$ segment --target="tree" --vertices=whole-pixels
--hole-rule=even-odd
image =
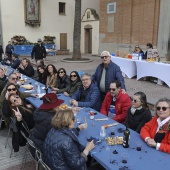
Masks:
[[[80,60],[81,58],[80,46],[81,34],[81,0],[75,0],[75,11],[74,22],[74,26],[73,41],[73,54],[72,59],[75,60]]]

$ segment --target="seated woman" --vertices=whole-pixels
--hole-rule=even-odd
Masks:
[[[31,134],[30,138],[34,143],[38,149],[42,152],[43,148],[43,143],[48,132],[52,127],[51,122],[51,121],[55,114],[58,109],[58,105],[59,107],[64,101],[57,98],[56,94],[54,93],[48,93],[42,97],[43,103],[39,108],[40,109],[35,110],[33,115],[35,123],[35,126]],[[34,155],[36,154],[31,154]]]
[[[143,56],[142,57],[144,56],[144,52],[142,50],[139,46],[140,45],[136,45],[134,51],[134,53],[139,53]]]
[[[25,98],[28,97],[28,93],[23,93],[18,90],[17,85],[13,84],[14,83],[9,83],[6,87],[5,92],[4,90],[5,97],[1,96],[1,98],[0,98],[2,102],[2,112],[5,117],[6,126],[10,125],[9,124],[9,120],[10,121],[9,117],[11,117],[11,111],[9,105],[10,107],[8,99],[10,94],[11,95],[13,95],[11,94],[19,96],[23,102],[25,107],[27,107],[29,109],[33,109],[33,106],[31,104],[27,103],[26,104]],[[30,94],[29,98],[30,96],[35,97],[37,96],[34,94]]]
[[[35,110],[29,107],[28,109],[27,106],[21,99],[18,95],[14,94],[10,94],[8,99],[10,111],[8,114],[8,117],[10,113],[10,117],[13,116],[13,111],[14,113],[17,109],[19,111],[22,116],[22,118],[26,123],[29,129],[32,129],[34,127],[33,112]],[[5,115],[7,116],[6,113]]]
[[[152,120],[145,124],[141,130],[140,135],[142,139],[146,141],[147,144],[151,147],[155,148],[155,149],[160,151],[169,153],[170,155],[170,99],[164,98],[160,98],[156,104],[156,115]]]
[[[10,113],[11,114],[10,116],[12,120],[9,126],[13,133],[12,134],[12,145],[15,152],[18,152],[20,146],[24,146],[26,143],[25,139],[23,137],[20,132],[21,130],[25,132],[26,133],[25,135],[29,136],[29,133],[23,128],[22,124],[23,124],[29,128],[27,129],[31,129],[34,127],[33,112],[32,110],[25,107],[21,99],[18,95],[12,94],[10,94],[8,100],[9,101]]]
[[[65,97],[66,96],[70,96],[71,97],[82,85],[82,84],[81,80],[77,71],[72,71],[70,74],[70,85],[68,86],[64,89],[63,89]]]
[[[128,110],[126,119],[124,124],[130,128],[131,129],[139,133],[140,133],[141,129],[144,125],[145,123],[149,122],[152,118],[151,113],[147,105],[147,99],[145,93],[141,92],[136,92],[133,97],[132,100],[132,105]]]
[[[45,71],[45,67],[41,65],[37,67],[38,81],[43,84],[46,84],[47,76]]]
[[[68,86],[69,88],[70,82],[70,80],[66,73],[66,70],[64,68],[60,68],[58,71],[57,80],[58,88],[53,88],[54,91],[56,91],[56,93],[63,93]]]
[[[49,87],[53,88],[54,87],[58,87],[57,84],[57,70],[54,65],[50,64],[46,67],[47,80],[46,81],[46,86]]]
[[[95,146],[93,142],[93,140],[86,145],[85,149],[82,147],[77,138],[77,135],[71,130],[74,128],[74,124],[75,120],[74,115],[71,109],[67,109],[65,110],[59,110],[56,114],[52,120],[52,124],[53,128],[48,133],[43,146],[43,154],[45,163],[52,169],[68,169],[77,170],[75,169],[84,170],[88,168],[86,166],[87,156],[89,153]]]

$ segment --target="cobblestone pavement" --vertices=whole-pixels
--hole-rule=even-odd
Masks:
[[[158,99],[162,97],[166,97],[170,98],[170,88],[164,85],[163,86],[155,84],[151,82],[145,81],[137,81],[135,78],[131,79],[125,78],[127,92],[131,97],[135,92],[140,91],[142,91],[146,93],[147,97],[149,103],[154,104]],[[7,134],[7,130],[0,130],[0,170],[19,170],[22,160],[25,149],[25,147],[22,147],[20,151],[17,153],[13,153],[11,158],[9,158],[10,152],[10,147],[5,148],[5,143]],[[87,63],[69,63],[61,62],[61,59],[71,57],[71,55],[69,56],[53,56],[47,57],[47,59],[45,63],[46,65],[51,64],[51,63],[55,65],[57,69],[62,67],[66,69],[68,75],[71,71],[75,70],[79,70],[93,74],[96,68],[101,61],[100,57],[96,57],[88,55],[82,57],[88,57],[92,59],[94,61]],[[32,157],[28,157],[26,166],[25,170],[34,170],[35,166],[33,161],[30,161]]]

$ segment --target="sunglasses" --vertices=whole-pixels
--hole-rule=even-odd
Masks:
[[[110,88],[110,91],[115,91],[117,89],[113,88]]]
[[[17,76],[17,79],[21,79],[21,77]]]
[[[140,102],[137,100],[132,98],[131,101],[135,103]]]
[[[101,60],[102,59],[106,58],[107,60],[108,56],[101,56]]]
[[[15,100],[19,98],[19,96],[16,96],[14,100],[13,101],[14,104],[17,100]]]
[[[10,78],[13,80],[17,80],[19,78]]]
[[[77,77],[77,75],[70,75],[70,77]]]
[[[64,73],[64,71],[60,71],[59,73]]]
[[[12,88],[10,89],[10,88],[6,90],[8,91],[16,91],[16,88]]]
[[[164,111],[165,111],[169,108],[170,108],[170,107],[160,107],[159,106],[156,108],[158,112],[159,111],[162,109]]]

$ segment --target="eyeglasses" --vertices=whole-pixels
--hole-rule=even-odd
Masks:
[[[10,78],[13,80],[17,80],[19,78]]]
[[[80,80],[83,82],[90,80],[90,78],[87,78],[85,79]]]
[[[138,100],[131,98],[131,101],[135,103],[140,102]]]
[[[12,88],[10,89],[10,88],[6,90],[8,91],[16,91],[16,88]]]
[[[110,56],[101,56],[101,59],[107,58],[106,59]]]
[[[70,75],[70,77],[77,77],[77,75]]]
[[[115,91],[117,89],[113,88],[110,88],[110,91]]]
[[[60,71],[59,73],[64,73],[64,71]]]
[[[163,107],[165,106],[161,107],[158,106],[156,109],[158,110],[156,111],[161,111],[161,108],[164,112],[165,111],[169,108],[170,108],[170,107]]]

